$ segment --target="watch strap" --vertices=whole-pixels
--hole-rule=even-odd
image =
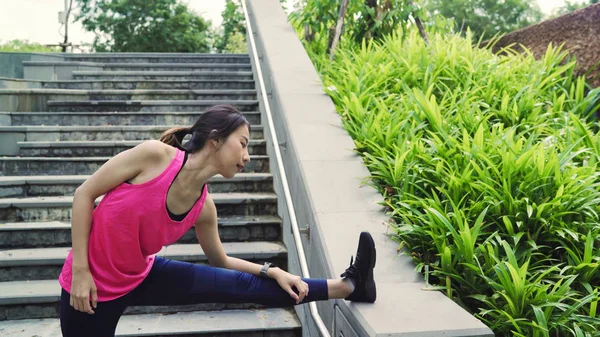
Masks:
[[[273,266],[273,264],[268,262],[265,262],[260,271],[260,277],[264,278],[268,278],[267,273],[268,269]]]

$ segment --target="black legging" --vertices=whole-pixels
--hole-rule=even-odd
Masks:
[[[63,289],[61,297],[60,312],[61,331],[64,337],[110,337],[114,336],[117,324],[122,314],[128,306],[158,305],[180,305],[204,303],[253,303],[260,304],[270,307],[290,307],[296,305],[295,300],[272,279],[259,278],[251,274],[220,268],[183,262],[157,257],[149,274],[143,282],[131,292],[114,300],[103,302],[98,302],[93,314],[78,311],[70,306],[70,294]],[[302,279],[309,285],[309,294],[302,303],[328,299],[327,279]]]

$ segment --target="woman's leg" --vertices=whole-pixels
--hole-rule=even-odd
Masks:
[[[260,278],[250,274],[232,270],[165,259],[160,257],[156,257],[152,270],[146,279],[132,292],[131,305],[178,305],[202,303],[255,303],[273,307],[286,307],[296,305],[295,300],[272,279]],[[373,303],[376,299],[376,288],[373,274],[376,258],[375,244],[372,236],[367,232],[362,232],[359,239],[359,243],[355,259],[340,277],[344,279],[331,280],[323,279],[303,279],[309,286],[308,296],[300,303],[338,298],[344,298],[351,301]]]
[[[253,303],[265,305],[271,307],[286,307],[296,305],[295,300],[279,286],[275,280],[262,278],[250,274],[237,271],[183,262],[156,257],[153,268],[148,276],[141,285],[132,292],[132,305],[178,305],[202,303]],[[309,293],[302,303],[328,299],[328,284],[326,279],[302,279],[309,285]]]
[[[120,318],[127,306],[127,294],[123,297],[110,301],[97,303],[97,308],[92,308],[95,314],[90,314],[75,310],[70,304],[70,294],[62,288],[60,307],[60,322],[63,337],[79,337],[83,336],[96,337],[114,337],[117,324]]]

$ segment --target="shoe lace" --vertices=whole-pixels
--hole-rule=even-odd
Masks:
[[[358,264],[358,256],[356,261],[355,262],[352,255],[351,258],[350,265],[341,276],[350,278],[354,280],[358,283],[359,283],[361,278],[360,275],[358,268],[357,269],[356,264]]]

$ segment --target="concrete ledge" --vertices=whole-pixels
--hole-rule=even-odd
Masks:
[[[150,75],[165,76],[172,76],[195,75],[201,74],[206,75],[220,76],[225,75],[225,76],[242,75],[252,75],[252,72],[248,71],[235,70],[227,71],[182,71],[171,70],[167,71],[152,71]],[[133,71],[121,70],[116,70],[104,71],[100,70],[96,71],[81,70],[74,72],[74,75],[93,75],[98,76],[102,75],[106,76],[135,75],[149,75],[147,71],[143,71],[137,70]]]
[[[69,184],[73,183],[80,184],[90,177],[90,175],[60,175],[56,176],[48,175],[42,176],[0,176],[0,186],[10,186],[22,184]],[[226,182],[237,182],[242,181],[246,182],[255,181],[263,181],[273,179],[272,174],[268,173],[239,173],[233,178],[228,179],[220,175],[216,175],[209,180],[209,183]]]
[[[73,79],[73,71],[101,71],[103,68],[101,64],[90,62],[78,62],[32,61],[28,62],[23,60],[23,77],[26,79],[49,81],[60,80],[69,80]]]
[[[21,141],[18,145],[23,148],[41,148],[58,147],[62,148],[79,147],[122,147],[129,146],[131,147],[136,146],[144,142],[144,140],[84,140],[80,141]],[[265,144],[265,140],[258,140],[252,139],[247,143],[251,146],[259,146]]]
[[[21,231],[33,231],[57,229],[71,229],[71,221],[51,221],[41,222],[37,221],[35,222],[17,222],[0,224],[0,232]],[[281,221],[280,217],[269,215],[256,215],[238,216],[234,215],[232,216],[224,216],[218,218],[218,225],[222,227],[237,227],[246,225],[261,224],[270,224],[279,225]]]
[[[47,196],[45,197],[13,198],[0,198],[0,208],[7,208],[11,207],[24,208],[49,207],[70,207],[73,202],[73,196]],[[277,201],[277,196],[272,193],[211,193],[211,194],[216,205],[227,204],[239,204],[262,203],[271,203]],[[98,204],[102,199],[102,195],[94,201]],[[132,185],[132,187],[139,186],[137,185]]]
[[[0,132],[34,132],[38,133],[47,132],[71,132],[76,131],[85,132],[104,131],[117,132],[140,131],[164,131],[173,126],[169,125],[150,125],[128,126],[83,126],[43,126],[23,125],[21,126],[0,126]],[[253,125],[252,127],[253,131],[263,130],[263,125]]]
[[[0,77],[0,89],[37,89],[42,87],[41,81],[30,80],[11,78],[4,77]]]
[[[17,249],[6,250],[0,251],[0,267],[23,266],[56,265],[64,263],[66,257],[71,249],[71,247],[59,247],[57,248]],[[268,259],[284,256],[287,252],[286,248],[280,243],[276,242],[268,242],[227,242],[223,243],[223,247],[228,256],[251,260]],[[180,261],[191,261],[196,262],[209,260],[208,259],[199,244],[174,244],[164,248],[156,255]]]
[[[26,281],[0,282],[0,305],[32,304],[39,303],[53,303],[60,300],[61,288],[57,280],[40,280],[36,281]]]
[[[154,63],[142,62],[140,63],[100,63],[103,67],[114,68],[143,68],[150,67],[159,68],[163,67],[168,68],[216,68],[225,67],[234,69],[237,68],[249,68],[251,64],[241,63],[160,63],[158,62]]]
[[[212,57],[220,58],[218,57],[225,58],[235,57],[244,58],[248,58],[248,54],[229,54],[223,53],[215,54],[211,54],[179,53],[157,53],[135,52],[119,53],[121,52],[98,52],[100,53],[86,54],[69,54],[65,55],[65,59],[92,58],[112,58],[116,57],[123,58],[152,57],[153,58],[168,57],[172,57],[174,56],[184,58],[214,58]]]
[[[199,311],[187,312],[165,315],[150,314],[132,315],[125,315],[120,319],[114,336],[123,337],[186,335],[199,336],[226,336],[230,337],[253,336],[275,336],[290,337],[297,336],[295,330],[301,328],[301,324],[291,310],[285,309],[262,309],[258,310],[228,310],[205,312]],[[3,336],[20,337],[38,336],[39,331],[44,331],[43,336],[61,336],[60,319],[29,319],[2,322],[3,330]]]
[[[378,287],[378,298],[375,304],[354,303],[342,300],[320,302],[318,306],[324,322],[328,324],[333,337],[343,331],[344,337],[363,336],[494,336],[490,329],[440,292],[426,291],[421,275],[416,272],[409,256],[396,254],[398,245],[388,237],[387,217],[378,203],[382,201],[381,195],[372,187],[361,187],[361,181],[370,175],[360,157],[353,152],[354,142],[345,130],[330,98],[324,93],[319,76],[284,13],[279,2],[275,0],[247,1],[250,13],[250,20],[258,47],[258,60],[252,58],[253,66],[260,62],[280,144],[285,167],[299,226],[309,226],[310,234],[303,243],[313,277],[338,277],[349,264],[350,256],[355,254],[360,231],[369,231],[375,239],[378,254],[375,276]],[[289,252],[289,269],[295,273],[300,273],[289,226],[289,217],[284,201],[279,200],[279,211],[284,223],[284,240]],[[304,336],[318,336],[307,308],[299,308],[298,312],[304,327]],[[277,164],[271,163],[277,195],[283,196]],[[267,135],[269,156],[274,159],[272,140]]]
[[[167,100],[130,100],[126,101],[112,100],[67,101],[54,100],[47,102],[48,106],[53,106],[57,105],[64,106],[85,106],[114,105],[112,106],[129,105],[156,106],[175,106],[186,105],[193,106],[197,105],[202,106],[210,106],[218,104],[231,104],[239,106],[249,106],[257,104],[257,101],[253,100],[234,100],[230,101],[226,100],[179,100],[175,101]],[[21,111],[33,111],[31,110],[18,110]]]
[[[32,87],[26,87],[22,88],[0,88],[0,95],[30,95],[34,94],[43,95],[77,95],[84,96],[85,100],[90,95],[137,95],[168,94],[186,94],[209,95],[252,95],[256,94],[256,90],[244,89],[217,89],[213,90],[189,89],[144,89],[118,90],[112,89],[98,90],[76,89],[64,89]],[[40,81],[36,81],[20,80],[19,83],[41,83]],[[0,79],[0,85],[2,85],[2,79]]]
[[[31,67],[38,66],[42,67],[45,66],[56,66],[54,65],[63,66],[84,66],[101,67],[105,65],[102,63],[75,61],[58,60],[56,61],[24,61],[22,62],[24,66],[33,66]]]

